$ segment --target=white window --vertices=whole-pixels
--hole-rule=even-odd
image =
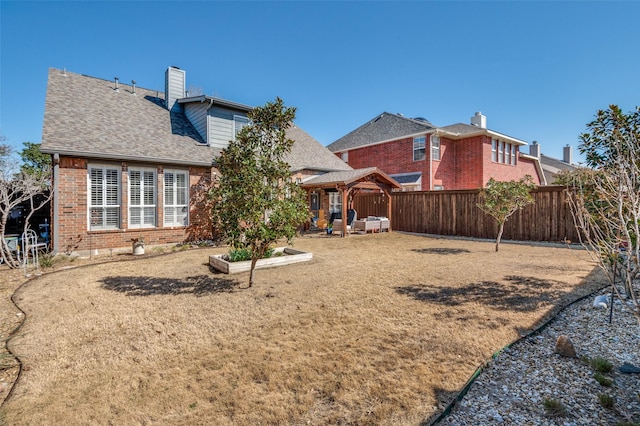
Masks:
[[[188,214],[189,186],[188,188],[189,177],[187,171],[165,170],[164,177],[164,226],[188,226]]]
[[[440,137],[435,135],[431,135],[432,159],[434,160],[440,160]]]
[[[511,144],[507,143],[505,149],[505,164],[510,164],[511,160]]]
[[[425,136],[421,136],[413,139],[413,160],[416,161],[424,160],[425,158],[425,146],[426,138]]]
[[[440,191],[444,190],[444,186],[442,185],[434,185],[434,190],[439,191]]]
[[[155,227],[156,223],[156,172],[152,169],[129,168],[129,228],[134,228]]]
[[[103,229],[116,229],[120,228],[120,168],[112,166],[88,166],[89,182],[89,213],[88,224],[90,230]]]
[[[511,147],[511,164],[515,166],[516,164],[516,157],[517,157],[516,153],[517,153],[516,149],[516,145],[512,144]]]
[[[493,162],[497,162],[498,158],[497,153],[497,148],[498,142],[496,139],[492,139],[492,160]]]
[[[338,212],[342,213],[342,197],[340,192],[330,192],[329,195],[329,212],[331,213]]]
[[[249,120],[247,117],[238,115],[234,115],[234,141],[238,134],[244,127],[249,125]]]
[[[499,144],[498,157],[498,161],[499,163],[503,163],[504,161],[504,153],[505,145],[504,141],[500,141]]]
[[[341,159],[346,163],[348,163],[348,151],[341,153]]]

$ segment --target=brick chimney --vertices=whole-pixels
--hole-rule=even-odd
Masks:
[[[179,107],[176,103],[177,100],[185,97],[186,77],[186,72],[175,66],[170,66],[165,73],[165,102],[167,109],[171,111],[175,108]]]
[[[482,113],[477,111],[473,117],[471,117],[471,125],[485,129],[486,129],[486,116],[482,115]]]

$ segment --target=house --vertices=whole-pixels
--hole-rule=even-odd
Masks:
[[[524,141],[487,129],[485,116],[478,112],[471,118],[471,124],[459,123],[442,127],[435,126],[424,118],[409,118],[402,115],[384,112],[326,147],[353,168],[376,167],[400,183],[403,191],[422,190],[436,190],[473,189],[485,186],[490,178],[502,181],[517,180],[527,175],[532,176],[535,184],[545,184],[539,158],[523,153],[520,148],[528,144]]]
[[[165,73],[165,93],[136,86],[135,80],[129,84],[87,76],[53,68],[49,70],[41,151],[52,155],[54,167],[51,234],[54,251],[83,254],[104,252],[110,249],[131,248],[133,239],[143,238],[146,244],[155,245],[211,238],[213,230],[209,213],[211,206],[206,192],[218,172],[215,166],[216,158],[242,127],[248,124],[247,114],[253,107],[224,99],[204,95],[190,96],[186,91],[186,71],[170,66]],[[294,124],[286,134],[296,142],[286,159],[297,182],[307,182],[327,173],[354,170]],[[324,190],[310,193],[310,205],[316,208],[316,215],[326,217],[329,213],[329,201]],[[372,170],[364,179],[376,178],[378,171]]]
[[[530,155],[539,159],[547,184],[552,185],[555,181],[558,174],[564,171],[568,171],[570,172],[576,170],[579,166],[573,163],[572,158],[572,148],[567,144],[563,149],[563,158],[562,160],[542,154],[541,150],[541,146],[537,141],[533,141],[529,147]]]

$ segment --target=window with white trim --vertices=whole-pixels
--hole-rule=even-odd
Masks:
[[[88,168],[89,194],[89,212],[88,225],[90,230],[120,229],[120,171],[119,167],[90,165]]]
[[[509,143],[496,139],[492,139],[492,161],[508,165],[513,165],[514,167],[517,163],[517,158],[518,150],[517,146],[513,143]]]
[[[144,228],[156,226],[156,171],[153,169],[133,168],[129,168],[129,228]]]
[[[492,139],[492,160],[493,162],[497,162],[498,158],[497,153],[497,148],[498,142],[496,139]]]
[[[425,159],[425,152],[426,138],[427,137],[423,136],[413,138],[413,161],[419,161]]]
[[[435,160],[440,160],[441,151],[440,150],[440,137],[432,134],[431,139],[431,143],[432,159]]]
[[[346,152],[341,153],[341,157],[342,161],[345,161],[343,162],[348,163],[348,156],[349,152],[348,151],[344,151]]]
[[[234,141],[238,134],[242,129],[243,128],[249,125],[249,119],[245,116],[235,115],[233,116],[234,122]]]
[[[165,170],[164,175],[164,226],[188,226],[189,196],[189,176],[186,171],[172,170]]]

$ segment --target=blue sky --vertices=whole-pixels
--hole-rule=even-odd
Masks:
[[[24,141],[41,142],[47,71],[50,66],[105,79],[117,77],[128,84],[133,78],[140,87],[164,91],[164,70],[172,64],[186,70],[188,87],[202,89],[204,93],[255,106],[281,96],[287,105],[298,107],[296,123],[323,144],[329,144],[384,111],[422,117],[439,126],[465,122],[478,110],[487,116],[487,128],[527,141],[538,140],[543,153],[561,159],[563,146],[570,144],[577,158],[578,138],[597,111],[615,103],[628,112],[640,104],[640,31],[636,28],[640,13],[639,2],[457,2],[236,2],[108,1],[45,2],[1,0],[0,5],[1,32],[0,93],[0,133],[19,151]]]

